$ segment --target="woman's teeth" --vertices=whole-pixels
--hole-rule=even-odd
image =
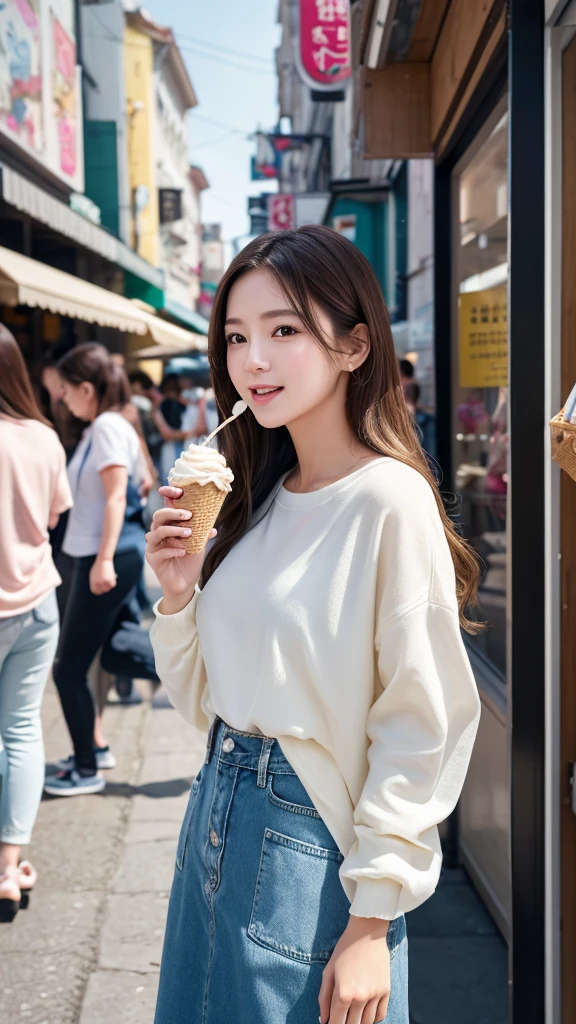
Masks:
[[[251,388],[252,402],[259,404],[264,404],[271,401],[278,394],[283,390],[282,386],[278,387],[271,387]]]

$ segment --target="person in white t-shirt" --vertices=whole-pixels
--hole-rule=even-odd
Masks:
[[[140,489],[143,475],[142,455],[138,435],[121,411],[130,399],[130,389],[124,369],[112,360],[109,352],[98,343],[86,343],[73,348],[57,365],[64,384],[63,399],[72,413],[89,424],[68,466],[68,474],[74,500],[62,546],[63,552],[74,560],[73,576],[64,615],[54,672],[54,677],[75,752],[56,776],[47,779],[44,790],[52,795],[72,795],[101,792],[106,782],[97,772],[97,761],[104,768],[108,749],[96,750],[94,744],[95,709],[87,682],[87,671],[98,651],[109,637],[119,612],[139,582],[143,568],[144,530]]]

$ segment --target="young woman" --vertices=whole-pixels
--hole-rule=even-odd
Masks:
[[[12,920],[20,905],[26,904],[37,874],[28,862],[20,862],[21,848],[30,843],[44,782],[44,754],[40,713],[43,693],[55,653],[58,636],[59,621],[55,590],[61,580],[53,562],[48,532],[72,503],[66,474],[65,453],[54,430],[44,418],[34,398],[23,357],[12,335],[0,324],[0,496],[2,516],[0,542],[0,920]]]
[[[131,398],[126,374],[102,345],[86,342],[67,353],[57,365],[64,384],[63,399],[73,415],[89,424],[68,465],[68,474],[74,499],[62,547],[63,552],[74,559],[73,573],[65,609],[54,675],[74,749],[73,756],[62,763],[62,771],[47,780],[44,789],[48,794],[67,796],[100,792],[105,786],[105,781],[97,772],[98,767],[113,767],[114,761],[107,745],[94,745],[95,711],[86,675],[92,661],[111,633],[120,610],[138,584],[143,566],[144,534],[139,486],[143,470],[139,437],[121,411]]]
[[[451,812],[460,793],[477,725],[480,704],[459,629],[476,630],[465,611],[475,598],[478,570],[475,559],[449,521],[405,406],[384,300],[370,266],[353,244],[325,227],[311,226],[256,239],[238,255],[221,282],[210,325],[210,351],[214,388],[221,415],[227,416],[240,395],[250,408],[220,434],[220,447],[236,477],[206,559],[183,551],[191,514],[170,507],[179,490],[163,488],[167,507],[155,513],[147,554],[163,588],[152,636],[159,676],[180,713],[200,729],[211,727],[205,762],[193,785],[177,852],[155,1023],[303,1024],[317,1019],[332,1024],[408,1024],[405,914],[429,897],[437,884],[442,858],[436,825]]]

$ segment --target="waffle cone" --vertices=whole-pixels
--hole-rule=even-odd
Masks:
[[[192,530],[191,538],[184,539],[187,553],[194,554],[204,552],[209,534],[215,523],[227,493],[221,490],[213,483],[203,485],[192,483],[183,489],[183,494],[179,499],[175,499],[173,503],[176,508],[187,509],[193,513],[192,520],[187,524]]]

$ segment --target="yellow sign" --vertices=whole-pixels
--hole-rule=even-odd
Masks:
[[[506,386],[508,382],[508,335],[507,312],[507,284],[502,284],[489,289],[459,294],[459,383],[462,388],[477,388]]]

